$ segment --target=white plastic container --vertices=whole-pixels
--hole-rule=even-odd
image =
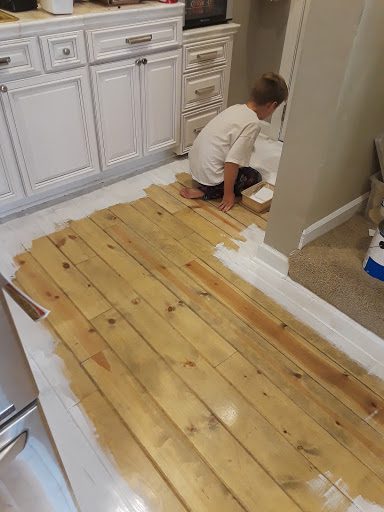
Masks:
[[[73,0],[40,0],[40,4],[41,8],[50,13],[60,15],[69,14],[73,14]]]

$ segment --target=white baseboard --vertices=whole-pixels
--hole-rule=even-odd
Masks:
[[[302,249],[307,244],[347,221],[356,213],[361,210],[363,205],[369,197],[369,192],[352,201],[320,220],[303,230],[299,245],[299,249]]]
[[[262,243],[258,248],[256,258],[271,267],[282,275],[286,276],[288,275],[289,263],[288,257],[278,251],[270,246],[264,243]]]

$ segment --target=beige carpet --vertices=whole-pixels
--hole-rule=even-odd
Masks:
[[[371,240],[368,235],[368,229],[373,226],[362,216],[356,215],[346,223],[311,243],[302,250],[290,257],[290,277],[333,305],[359,323],[380,336],[384,339],[384,283],[371,277],[362,270],[362,263]]]

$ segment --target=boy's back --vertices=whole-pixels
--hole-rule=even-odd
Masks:
[[[253,150],[255,141],[261,129],[257,114],[245,104],[230,107],[214,118],[202,131],[197,138],[189,154],[189,158],[192,177],[198,182],[204,185],[213,185],[223,182],[224,166],[226,162],[237,164],[241,167],[248,166]]]

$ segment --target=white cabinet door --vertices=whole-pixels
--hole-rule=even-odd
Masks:
[[[99,167],[90,88],[87,70],[79,69],[7,83],[8,91],[2,95],[6,113],[11,129],[19,166],[22,172],[27,192],[30,195],[58,187],[99,172]]]
[[[144,154],[148,154],[175,146],[178,142],[180,121],[181,66],[181,50],[166,52],[156,55],[147,56],[145,59],[146,64],[141,65],[142,83],[143,126],[144,140]]]
[[[127,60],[122,62],[96,66],[92,70],[92,74],[97,118],[98,134],[101,151],[102,165],[103,170],[107,170],[119,164],[142,155],[141,129],[140,86],[139,65],[133,60]]]
[[[1,106],[0,107],[0,212],[4,209],[9,208],[9,204],[24,196],[24,192],[19,175],[19,171],[14,154],[11,141],[8,133],[8,129]]]

